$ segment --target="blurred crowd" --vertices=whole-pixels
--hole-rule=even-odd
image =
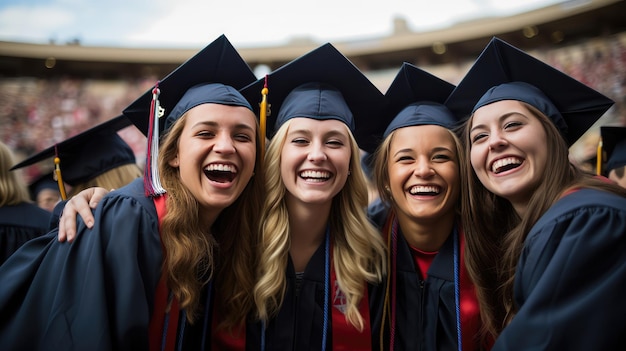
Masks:
[[[157,77],[111,81],[69,78],[44,79],[29,77],[0,79],[0,140],[12,148],[19,160],[79,133],[99,123],[119,115],[126,106],[155,83]],[[594,38],[578,44],[559,48],[528,51],[532,55],[612,98],[617,103],[596,125],[626,125],[626,34],[602,38]],[[598,128],[592,128],[572,149],[572,161],[581,162],[593,155],[599,135]],[[133,126],[121,131],[120,135],[134,149],[139,165],[143,162],[145,144],[143,136]],[[27,170],[26,178],[31,179],[43,172],[35,167]],[[458,79],[448,78],[453,83],[457,83],[465,72],[458,68]],[[383,93],[387,86],[379,86]],[[390,84],[393,72],[388,78]]]

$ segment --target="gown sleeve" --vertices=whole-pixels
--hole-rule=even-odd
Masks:
[[[31,241],[18,250],[0,269],[0,344],[2,348],[14,350],[144,350],[148,348],[148,328],[153,307],[154,293],[161,271],[162,253],[158,230],[158,220],[153,206],[133,196],[129,196],[120,189],[104,198],[95,211],[95,227],[90,231],[79,219],[78,234],[74,243],[60,243],[56,240],[57,230]]]
[[[564,198],[546,213],[529,233],[517,268],[515,280],[515,301],[519,307],[519,311],[497,340],[493,350],[521,349],[526,350],[607,350],[626,345],[626,300],[624,296],[626,292],[626,199],[592,190],[586,190]],[[589,204],[593,197],[600,199]]]

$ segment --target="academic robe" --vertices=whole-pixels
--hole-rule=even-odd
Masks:
[[[40,208],[34,204],[25,202],[20,204],[0,207],[0,265],[4,262],[20,247],[25,243],[30,240],[48,232],[48,222],[51,215],[50,212]]]
[[[322,350],[322,341],[324,314],[324,298],[325,246],[323,242],[311,258],[305,269],[297,297],[295,293],[296,285],[296,274],[291,258],[289,258],[286,273],[287,287],[283,303],[276,317],[270,320],[266,326],[265,351],[287,351]],[[258,322],[248,327],[248,336],[255,350],[260,350],[262,324]],[[333,350],[333,327],[331,317],[329,316],[326,350]],[[341,301],[330,294],[329,308],[334,309],[340,307]],[[370,333],[368,329],[364,334],[353,334],[355,338],[363,335],[369,337]]]
[[[426,279],[421,278],[409,245],[398,226],[397,258],[396,265],[396,312],[394,350],[449,350],[454,351],[458,350],[454,274],[454,235],[450,234],[436,255],[428,270]],[[480,318],[477,299],[473,285],[469,280],[461,254],[459,260],[463,274],[461,281],[461,324],[463,340],[463,350],[477,350],[481,349],[477,336],[480,325]],[[380,336],[387,279],[391,279],[392,275],[390,270],[383,283],[373,288],[371,295],[373,308],[371,313],[374,343],[375,349],[380,349]],[[383,231],[384,222],[388,220],[389,210],[381,202],[368,208],[368,216]],[[383,342],[383,349],[388,350],[390,346],[390,323],[388,319],[384,321]],[[459,248],[460,253],[463,249],[463,240]]]
[[[56,230],[30,241],[14,254],[0,269],[0,348],[10,350],[149,350],[149,327],[155,304],[155,293],[161,274],[163,254],[158,228],[157,212],[152,199],[144,196],[142,179],[137,179],[126,186],[108,194],[95,209],[95,226],[87,230],[82,220],[78,221],[78,235],[73,243],[58,243]],[[212,318],[201,318],[199,323],[178,328],[177,336],[184,329],[183,349],[200,349],[197,344],[203,339],[198,334],[210,330]],[[179,327],[185,318],[180,313]],[[201,296],[207,297],[205,288]]]
[[[526,238],[516,272],[514,287],[515,302],[519,307],[518,313],[497,339],[493,350],[623,350],[626,345],[626,198],[598,190],[582,189],[563,197],[548,210],[533,227]]]

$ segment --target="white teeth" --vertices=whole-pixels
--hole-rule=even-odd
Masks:
[[[440,188],[436,186],[415,186],[410,189],[410,194],[414,195],[418,193],[433,193],[437,194],[440,192]]]
[[[307,170],[300,173],[301,178],[311,178],[326,179],[330,178],[330,173],[328,172]]]
[[[209,164],[205,169],[205,171],[220,171],[224,172],[237,173],[237,169],[234,165],[224,164]]]
[[[521,164],[522,160],[518,158],[514,157],[508,157],[506,158],[500,159],[496,161],[492,164],[492,172],[497,173],[499,172],[497,171],[503,167],[513,164]]]

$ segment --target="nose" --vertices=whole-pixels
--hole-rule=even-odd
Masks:
[[[226,133],[218,133],[215,138],[215,142],[213,150],[219,153],[226,154],[234,153],[235,149],[234,142],[230,134]]]
[[[321,162],[327,160],[327,156],[322,147],[317,143],[313,143],[310,150],[309,151],[307,158],[310,162]]]
[[[508,144],[508,142],[504,136],[500,131],[496,131],[491,133],[489,137],[488,145],[490,150],[495,150],[504,146]]]
[[[429,158],[425,157],[419,157],[416,161],[416,163],[414,171],[414,175],[421,178],[426,178],[431,176],[435,174],[434,169],[433,169],[430,161]]]

